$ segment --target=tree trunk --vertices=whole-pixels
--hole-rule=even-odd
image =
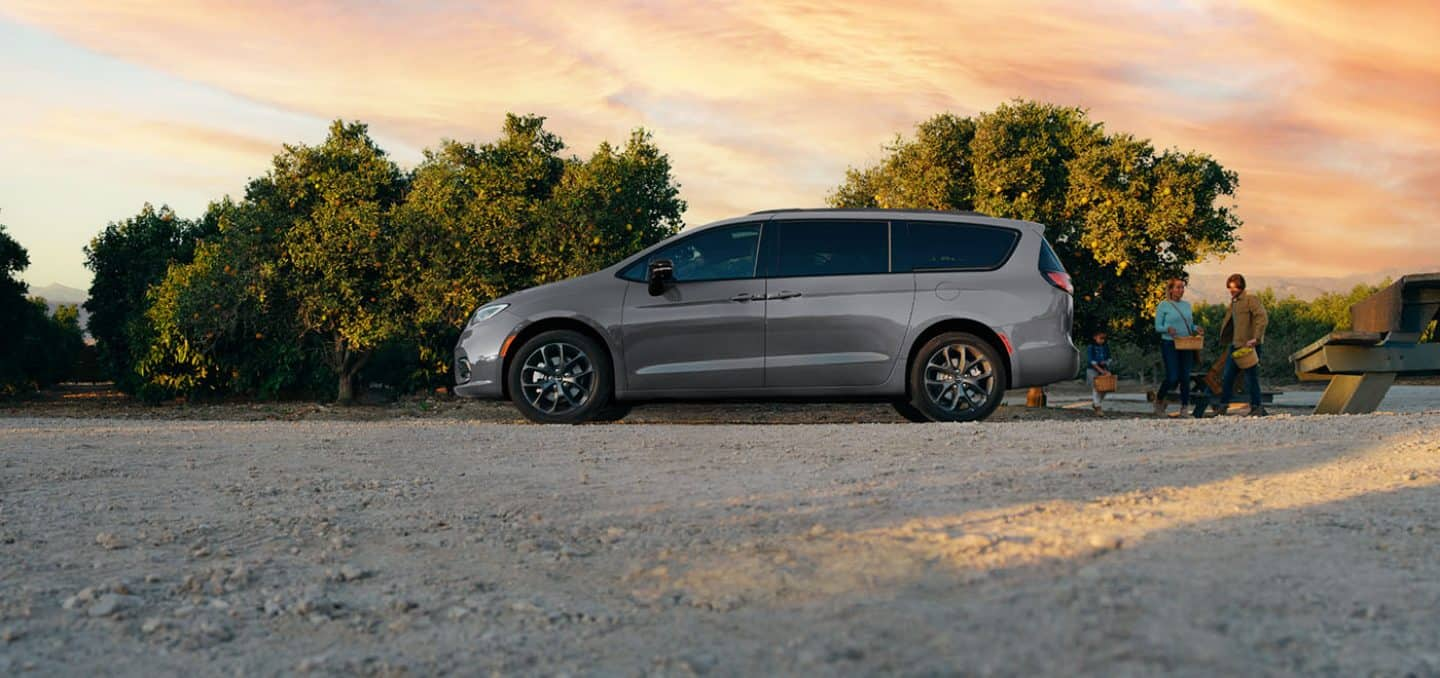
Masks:
[[[356,394],[356,381],[359,373],[371,355],[371,351],[356,351],[347,349],[340,352],[341,358],[337,372],[339,373],[337,403],[343,405],[353,404]]]
[[[354,373],[347,371],[342,371],[339,377],[337,403],[343,405],[348,405],[353,403],[354,399]]]

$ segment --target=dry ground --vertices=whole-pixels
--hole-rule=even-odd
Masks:
[[[435,419],[363,421],[227,421],[0,417],[0,673],[404,673],[632,675],[909,674],[1211,674],[1440,675],[1440,413],[1166,421],[1150,419],[991,422],[979,425],[651,425],[546,427]]]

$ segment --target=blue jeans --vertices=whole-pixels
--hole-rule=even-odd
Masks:
[[[1251,407],[1257,409],[1261,407],[1261,391],[1259,381],[1259,366],[1244,370],[1240,370],[1236,364],[1232,355],[1227,354],[1226,362],[1223,369],[1222,384],[1222,392],[1220,398],[1221,412],[1230,403],[1234,390],[1235,382],[1239,372],[1243,371],[1245,375],[1245,385]],[[1257,358],[1261,357],[1261,347],[1258,343],[1254,348]]]
[[[1161,339],[1162,349],[1161,353],[1164,364],[1166,375],[1159,389],[1157,398],[1161,400],[1166,399],[1171,389],[1179,385],[1180,403],[1182,407],[1188,406],[1190,399],[1190,374],[1193,365],[1194,351],[1181,351],[1176,349],[1173,341]]]

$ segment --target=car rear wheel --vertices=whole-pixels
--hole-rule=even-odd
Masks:
[[[972,334],[963,332],[948,332],[933,338],[921,347],[911,367],[909,377],[909,404],[929,421],[950,422],[980,421],[989,416],[1000,405],[1008,379],[1007,367],[997,350],[989,343]]]
[[[574,424],[593,420],[608,411],[613,391],[613,374],[608,355],[602,346],[586,335],[570,330],[554,330],[541,333],[523,343],[510,365],[507,377],[511,399],[524,417],[539,423]]]

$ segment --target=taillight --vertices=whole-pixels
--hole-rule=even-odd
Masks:
[[[1049,284],[1069,294],[1073,294],[1073,287],[1071,279],[1069,275],[1062,271],[1043,271],[1042,273]]]

